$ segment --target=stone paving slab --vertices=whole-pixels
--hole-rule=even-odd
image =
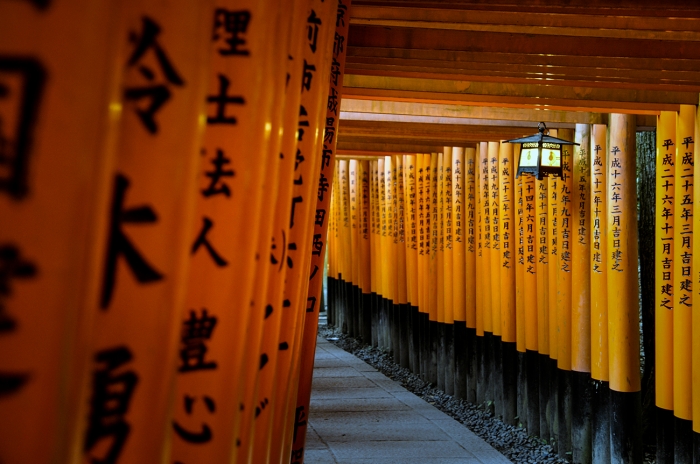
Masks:
[[[462,425],[351,354],[340,349],[323,338],[318,338],[305,457],[305,462],[309,464],[321,463],[386,464],[506,464],[511,462]]]

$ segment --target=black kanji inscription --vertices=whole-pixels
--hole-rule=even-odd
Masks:
[[[206,171],[205,174],[210,180],[210,184],[207,188],[202,190],[202,193],[206,198],[214,195],[223,194],[229,198],[231,194],[229,186],[220,179],[223,177],[234,177],[236,172],[230,169],[225,169],[224,166],[231,163],[230,159],[224,156],[223,150],[217,149],[217,156],[211,160],[211,164],[215,165],[213,171]]]
[[[178,368],[179,372],[187,372],[216,369],[218,364],[214,361],[206,361],[205,358],[208,350],[206,344],[211,338],[218,319],[214,316],[209,316],[206,309],[202,309],[200,317],[191,309],[189,319],[184,320],[181,335],[181,341],[180,358],[183,364]]]
[[[196,444],[202,444],[211,441],[213,435],[210,427],[205,423],[201,425],[201,430],[192,432],[180,425],[177,421],[172,421],[173,428],[178,437],[189,443]],[[191,415],[196,398],[185,394],[184,401],[185,410],[188,416]],[[213,399],[208,396],[204,396],[203,399],[206,409],[213,414],[216,410],[216,405]]]
[[[220,256],[207,239],[207,234],[214,224],[208,217],[203,217],[203,227],[192,247],[191,254],[195,254],[200,247],[204,246],[207,250],[217,266],[224,267],[228,265],[228,262],[224,258]]]
[[[145,224],[157,222],[157,217],[151,206],[140,206],[126,209],[124,206],[126,193],[130,184],[128,178],[118,173],[115,178],[114,192],[110,214],[111,216],[101,300],[101,308],[106,311],[111,301],[116,281],[117,262],[120,255],[124,256],[127,264],[139,283],[143,284],[155,282],[163,279],[163,275],[151,266],[141,255],[124,233],[122,229],[122,224]]]
[[[251,17],[250,11],[246,10],[231,11],[219,8],[215,10],[214,17],[213,40],[217,41],[222,37],[220,33],[221,29],[227,36],[223,39],[227,46],[218,50],[221,55],[228,56],[232,55],[249,56],[250,52],[246,47],[246,35]]]
[[[143,16],[142,21],[142,30],[140,35],[132,31],[129,36],[129,40],[135,45],[134,49],[127,63],[128,67],[137,67],[138,71],[148,81],[147,85],[126,87],[124,95],[125,99],[138,102],[146,98],[150,103],[144,108],[136,107],[136,112],[142,123],[150,134],[157,134],[158,126],[154,116],[171,97],[170,86],[184,86],[184,81],[175,69],[164,50],[158,43],[157,38],[161,31],[160,26],[149,17]],[[141,62],[148,50],[152,50],[160,69],[161,77],[157,79],[154,70]]]
[[[219,86],[219,95],[207,95],[207,104],[216,104],[215,116],[207,116],[207,124],[237,124],[237,120],[235,117],[226,115],[226,111],[227,105],[245,105],[245,99],[239,95],[234,96],[228,95],[228,91],[230,84],[229,78],[222,74],[218,74]]]
[[[139,379],[137,374],[132,370],[117,370],[134,359],[131,352],[125,345],[113,348],[102,350],[95,355],[95,362],[99,365],[93,373],[92,394],[90,405],[89,420],[84,449],[87,454],[100,442],[111,437],[112,441],[104,456],[100,458],[92,457],[91,462],[95,464],[116,464],[132,427],[125,420],[133,393]]]
[[[22,199],[28,192],[27,180],[33,135],[46,77],[45,68],[37,61],[32,59],[14,58],[0,56],[0,193],[4,192],[16,199]]]

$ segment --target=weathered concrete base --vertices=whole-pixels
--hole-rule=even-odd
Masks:
[[[641,392],[618,392],[610,389],[610,411],[611,425],[610,430],[611,464],[633,464],[642,463],[643,457],[642,449],[641,418]],[[679,462],[678,455],[675,462]]]
[[[537,361],[539,369],[539,437],[550,443],[551,443],[552,434],[550,428],[550,424],[549,415],[547,407],[549,402],[551,390],[550,359],[549,355],[537,353]]]
[[[674,420],[674,462],[677,464],[693,464],[693,455],[692,420],[686,420],[675,417]]]
[[[656,460],[657,464],[674,464],[674,418],[673,411],[656,407],[656,437],[657,441]]]
[[[594,380],[591,389],[592,398],[591,402],[592,418],[591,423],[592,435],[591,439],[592,443],[592,464],[610,464],[610,458],[610,392],[608,382]]]
[[[529,434],[533,435],[540,436],[540,384],[539,361],[539,355],[536,351],[528,350],[525,354],[525,368],[527,372],[526,377],[526,403],[527,419],[526,426]]]
[[[491,381],[494,400],[494,413],[496,418],[503,419],[504,415],[504,403],[503,350],[503,345],[501,335],[493,335],[492,367],[493,366]]]
[[[444,338],[444,362],[445,360],[444,369],[444,392],[450,395],[454,395],[454,386],[455,370],[454,366],[455,360],[454,331],[454,325],[446,322],[443,326]]]
[[[466,321],[454,321],[454,393],[455,397],[467,400],[468,359],[470,355],[467,334]]]
[[[479,354],[477,347],[477,341],[482,339],[482,337],[476,337],[476,328],[467,328],[465,333],[467,340],[466,344],[468,348],[467,375],[466,400],[474,404],[478,404],[477,395],[478,361],[480,361]]]
[[[592,460],[591,437],[591,379],[589,373],[585,373],[572,371],[571,375],[572,397],[571,409],[572,413],[571,439],[572,445],[572,459],[574,464],[589,464]]]
[[[571,431],[572,417],[572,371],[559,370],[558,375],[558,391],[557,395],[558,425],[558,455],[563,458],[567,458],[572,451]]]

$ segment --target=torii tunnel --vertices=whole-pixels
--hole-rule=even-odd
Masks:
[[[692,308],[700,286],[700,234],[692,234],[700,214],[694,203],[700,123],[700,2],[685,0],[183,0],[0,0],[0,464],[195,463],[277,464],[304,463],[320,312],[326,312],[329,327],[392,355],[395,362],[452,397],[490,407],[493,416],[553,445],[560,456],[576,463],[642,463],[645,449],[660,463],[700,463],[700,313]],[[521,147],[507,141],[534,133],[541,121],[555,137],[576,143],[562,148],[562,176],[516,175]]]

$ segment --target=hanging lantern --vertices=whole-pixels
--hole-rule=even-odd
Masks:
[[[520,157],[516,177],[517,178],[523,173],[533,174],[539,181],[546,176],[562,177],[561,152],[562,145],[579,145],[575,143],[547,135],[548,131],[544,122],[539,122],[538,127],[539,133],[526,137],[506,141],[506,143],[521,143]]]

